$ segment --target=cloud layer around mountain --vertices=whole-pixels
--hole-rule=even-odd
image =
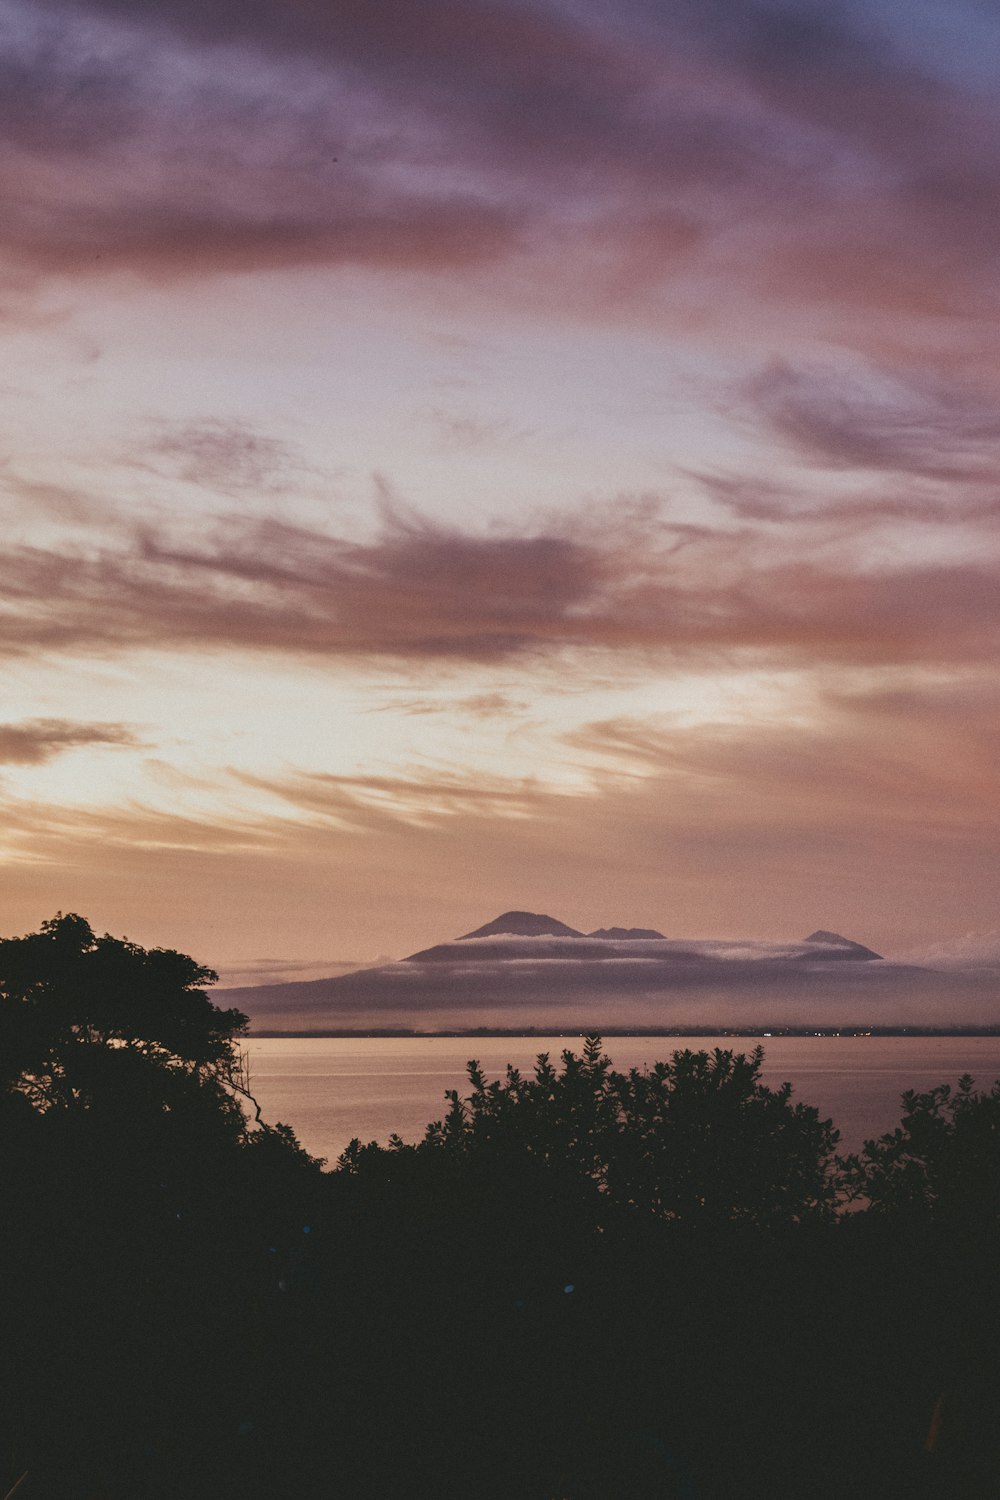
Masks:
[[[409,1028],[428,1031],[485,1027],[573,1028],[598,1030],[659,1027],[696,1034],[700,1028],[743,1030],[790,1027],[821,1030],[995,1025],[997,1014],[997,976],[957,967],[948,974],[887,962],[803,955],[803,944],[761,944],[748,941],[595,943],[587,939],[508,939],[480,940],[488,951],[461,954],[458,949],[478,944],[444,944],[407,961],[310,983],[223,992],[222,998],[248,1011],[257,1030],[313,1030]]]

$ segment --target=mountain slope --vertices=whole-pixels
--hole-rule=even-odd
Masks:
[[[665,935],[655,929],[639,928],[615,927],[598,929],[585,935],[591,938],[603,939],[617,941],[625,941],[637,939],[653,939],[666,940]]]
[[[697,1036],[701,1027],[730,1028],[737,1033],[786,1025],[864,1028],[879,1025],[991,1024],[1000,1020],[1000,998],[994,982],[971,976],[942,975],[880,959],[873,950],[833,932],[818,930],[807,938],[788,942],[668,939],[649,929],[606,928],[586,935],[546,914],[508,912],[461,938],[437,944],[403,960],[320,981],[217,992],[217,997],[249,1013],[255,1029],[355,1030],[405,1028],[420,1030],[533,1027],[542,1029],[669,1028]]]
[[[882,956],[865,946],[832,932],[824,930],[817,930],[804,940],[808,943],[821,945],[834,951],[830,956],[837,956],[858,960],[882,960]]]
[[[520,911],[507,911],[497,918],[472,932],[462,935],[456,942],[495,936],[537,937],[542,936],[583,937],[582,933],[547,915]]]

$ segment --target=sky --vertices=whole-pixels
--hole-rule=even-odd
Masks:
[[[62,909],[139,942],[182,948],[234,981],[320,976],[455,937],[509,908],[546,911],[577,927],[651,925],[673,937],[799,938],[821,926],[901,957],[931,944],[999,953],[1000,366],[996,361],[1000,256],[1000,12],[985,0],[627,0],[613,8],[590,0],[216,0],[0,0],[0,257],[2,589],[0,593],[0,931],[25,932]]]

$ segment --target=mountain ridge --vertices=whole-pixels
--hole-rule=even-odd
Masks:
[[[662,932],[651,928],[611,926],[585,933],[545,913],[536,913],[523,910],[509,910],[479,927],[456,938],[451,942],[464,942],[492,938],[512,937],[529,938],[559,937],[617,942],[655,940],[669,941]],[[866,946],[833,931],[818,929],[799,941],[803,944],[812,944],[843,951],[839,956],[881,961],[882,956]],[[408,957],[407,962],[418,959],[426,953],[438,953],[450,945],[446,941]]]
[[[867,947],[837,933],[820,929],[809,935],[804,941],[808,943],[815,943],[849,950],[844,955],[858,958],[882,960],[882,955]]]
[[[657,930],[644,928],[627,928],[614,926],[610,928],[601,928],[587,934],[588,937],[616,941],[654,939],[667,941],[665,935]]]
[[[525,937],[558,936],[583,937],[583,933],[547,915],[522,911],[508,911],[473,931],[462,935],[453,941],[462,941],[495,936],[521,936]]]
[[[677,1034],[699,1035],[699,1027],[729,1028],[737,1035],[754,1028],[798,1026],[868,1028],[890,1024],[999,1021],[1000,995],[986,978],[943,976],[879,957],[873,950],[825,928],[789,942],[667,938],[651,929],[607,928],[584,934],[546,913],[508,911],[471,932],[400,959],[324,980],[222,992],[250,1014],[254,1027],[366,1030],[400,1026],[457,1031],[487,1027],[544,1026],[557,1029],[568,1020],[596,1030],[665,1025]]]

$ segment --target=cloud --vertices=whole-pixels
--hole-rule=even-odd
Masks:
[[[994,529],[1000,510],[1000,499],[990,476],[955,475],[946,485],[930,487],[896,483],[890,475],[890,483],[849,489],[841,494],[826,487],[821,494],[752,474],[736,475],[702,470],[690,474],[712,499],[742,522],[794,524],[824,529],[849,527],[857,540],[872,530],[892,527],[898,534],[926,526],[964,530],[966,537]]]
[[[128,271],[153,280],[297,266],[366,265],[399,271],[467,268],[509,252],[519,235],[519,207],[447,172],[408,171],[405,139],[428,132],[408,130],[405,111],[390,122],[356,81],[317,77],[315,66],[287,66],[176,48],[158,22],[150,29],[110,26],[96,14],[65,7],[57,23],[42,8],[15,9],[14,39],[6,61],[8,87],[0,107],[0,180],[8,202],[0,242],[12,275],[81,277]]]
[[[301,526],[234,516],[194,541],[146,527],[121,544],[95,542],[92,550],[13,547],[0,565],[8,605],[0,626],[0,648],[8,654],[161,648],[224,649],[349,660],[494,663],[549,658],[563,652],[648,653],[699,664],[958,663],[993,659],[1000,629],[1000,559],[994,556],[873,563],[856,550],[849,527],[840,540],[824,536],[814,552],[744,528],[731,531],[673,526],[655,514],[615,512],[557,517],[536,531],[475,534],[390,510],[373,540],[357,541]]]
[[[0,724],[0,765],[41,765],[70,749],[85,747],[136,747],[140,742],[129,728],[120,724],[76,722],[59,719],[37,719]]]
[[[126,78],[130,78],[126,52],[119,50],[117,58],[103,57],[78,31],[74,38],[78,46],[70,48],[56,26],[19,26],[8,10],[4,52],[0,59],[0,134],[7,163],[16,162],[20,154],[48,156],[62,153],[85,158],[117,145],[142,122],[139,94],[123,87],[123,62]]]
[[[455,707],[463,713],[475,718],[487,719],[507,717],[528,712],[532,706],[525,700],[516,699],[504,692],[488,692],[490,693],[474,694],[455,701]]]
[[[495,691],[469,695],[459,698],[442,697],[438,698],[411,697],[394,700],[376,707],[371,712],[391,712],[418,717],[445,714],[484,720],[513,717],[528,713],[532,706],[527,699],[517,698],[506,692]]]
[[[79,524],[98,527],[108,519],[109,509],[106,498],[80,486],[27,478],[5,464],[0,481],[8,503],[36,521],[40,515],[51,518],[59,524]]]
[[[460,814],[469,819],[524,818],[537,814],[545,799],[541,788],[531,779],[520,780],[446,769],[423,768],[410,774],[390,775],[367,774],[354,776],[314,773],[266,777],[234,772],[245,785],[267,792],[311,820],[370,831],[397,827],[401,824],[426,825]]]
[[[834,469],[857,469],[951,481],[996,480],[1000,466],[1000,424],[995,401],[966,386],[927,376],[894,377],[883,371],[868,371],[868,380],[839,378],[829,373],[796,369],[778,360],[750,381],[744,389],[754,409],[793,450],[813,464]]]
[[[194,0],[141,0],[134,4],[119,0],[59,0],[53,11],[100,14],[157,29],[168,27],[199,45],[249,44],[263,51],[326,57],[379,73],[419,80],[426,67],[456,74],[464,67],[470,75],[463,85],[472,94],[483,77],[527,79],[538,86],[551,67],[586,77],[601,66],[602,52],[577,22],[528,7],[496,6],[473,0],[458,5],[452,0],[428,0],[418,16],[404,0],[386,0],[375,14],[360,0],[346,0],[337,6],[299,6],[292,12],[275,0],[258,0],[250,4],[220,3],[207,10]]]
[[[727,396],[717,399],[719,415],[734,421],[759,449],[736,472],[717,465],[690,466],[686,472],[722,510],[760,534],[777,523],[799,526],[799,556],[853,534],[858,548],[865,539],[876,557],[892,550],[923,556],[992,555],[1000,504],[1000,423],[991,375],[959,360],[916,363],[898,357],[894,363],[847,357],[814,362],[774,359],[750,377],[734,381]]]
[[[64,220],[59,212],[41,216],[41,222],[8,220],[4,248],[42,273],[101,273],[127,270],[161,283],[196,275],[274,270],[289,267],[366,264],[377,269],[436,271],[473,266],[513,247],[518,227],[515,217],[486,205],[458,200],[422,202],[402,200],[395,203],[344,203],[324,217],[317,214],[261,215],[221,204],[211,208],[166,202],[160,206],[73,208]]]
[[[628,130],[640,133],[640,147],[653,144],[636,101],[655,79],[655,69],[640,51],[593,24],[540,6],[485,3],[481,0],[428,0],[417,15],[404,0],[388,0],[375,11],[355,0],[333,6],[300,6],[294,10],[269,0],[250,6],[215,5],[210,12],[189,3],[122,5],[115,0],[99,0],[93,5],[70,0],[52,5],[54,14],[103,15],[141,46],[168,29],[198,56],[222,46],[250,72],[265,58],[318,68],[325,80],[362,86],[379,101],[383,115],[395,125],[403,117],[430,122],[437,136],[450,136],[446,150],[464,160],[492,158],[502,169],[534,159],[536,171],[575,157],[585,161],[595,150],[626,167],[636,152]]]
[[[216,965],[220,985],[235,987],[304,982],[350,972],[365,966],[359,961],[333,959],[304,961],[275,958],[261,958]]]
[[[306,472],[303,462],[288,444],[238,420],[205,419],[197,422],[158,424],[149,441],[139,447],[132,461],[144,467],[175,472],[187,482],[221,494],[272,494],[282,492]]]
[[[310,654],[497,659],[548,642],[557,643],[575,606],[584,606],[596,590],[603,566],[598,552],[560,535],[478,537],[399,517],[389,519],[381,537],[369,544],[348,542],[324,533],[274,522],[227,525],[215,545],[185,546],[149,531],[138,534],[129,550],[104,550],[87,557],[27,548],[8,556],[8,577],[19,622],[7,621],[6,641],[13,648],[99,644],[107,646],[222,645]]]
[[[690,829],[745,825],[763,830],[798,829],[835,842],[839,828],[867,831],[874,837],[927,830],[984,845],[995,835],[996,817],[986,811],[1000,804],[1000,770],[996,725],[1000,694],[988,671],[959,684],[946,681],[914,682],[909,687],[821,691],[816,700],[802,703],[802,722],[790,722],[786,716],[769,723],[722,723],[682,726],[645,719],[621,718],[595,722],[571,733],[568,740],[577,748],[649,778],[652,785],[683,794],[670,815]]]
[[[958,937],[921,946],[904,955],[905,961],[947,971],[984,969],[1000,972],[1000,929],[994,928],[988,931],[972,932]]]
[[[446,961],[401,963],[303,983],[265,985],[253,992],[222,992],[221,1003],[241,1003],[256,1028],[297,1029],[392,1027],[443,1028],[485,1026],[591,1029],[666,1025],[698,1035],[703,1027],[741,1030],[783,1026],[858,1027],[916,1025],[990,1024],[995,1013],[994,984],[972,972],[942,975],[887,963],[812,965],[764,958],[717,961],[701,959],[690,964],[631,959],[566,962],[540,958],[471,962],[445,959],[446,949],[432,951]]]
[[[490,419],[433,408],[429,414],[442,446],[449,451],[472,451],[504,444],[518,443],[535,436],[531,431],[517,428],[509,419]]]
[[[160,808],[125,799],[114,807],[62,807],[19,799],[7,788],[3,800],[7,926],[26,931],[57,908],[82,911],[99,925],[127,930],[139,941],[180,945],[213,965],[224,933],[225,951],[322,953],[315,936],[336,929],[345,953],[409,952],[475,927],[498,910],[562,911],[587,930],[612,922],[655,927],[675,937],[798,937],[818,929],[840,931],[891,957],[902,957],[950,934],[995,927],[995,892],[1000,879],[998,697],[991,660],[953,682],[922,670],[845,672],[800,682],[770,719],[691,724],[660,716],[604,718],[575,732],[551,764],[574,771],[572,789],[556,777],[484,776],[473,769],[420,765],[349,777],[282,770],[217,778],[209,806],[186,799],[183,786],[167,787]]]
[[[760,316],[825,330],[843,344],[939,335],[941,313],[966,320],[947,332],[956,345],[978,338],[972,320],[992,299],[998,250],[994,203],[1000,183],[1000,135],[989,100],[954,69],[916,53],[903,25],[805,3],[650,6],[639,0],[613,14],[596,7],[430,0],[416,14],[410,4],[249,5],[54,0],[13,9],[17,42],[7,79],[7,152],[0,155],[0,180],[8,205],[0,241],[12,265],[43,278],[129,272],[157,281],[295,266],[358,266],[391,274],[451,275],[490,297],[587,318],[635,315],[728,333]]]

